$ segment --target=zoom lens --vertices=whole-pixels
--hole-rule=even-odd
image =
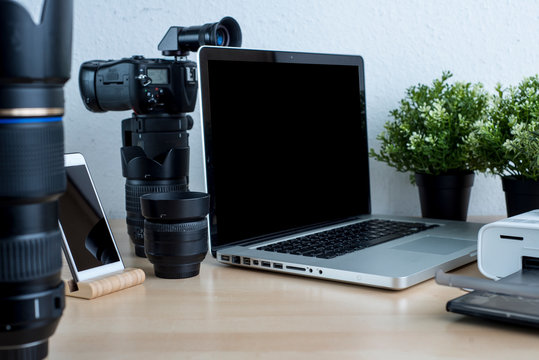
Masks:
[[[14,1],[1,0],[0,5],[0,47],[3,51],[0,62],[0,218],[2,222],[0,229],[0,359],[42,359],[48,355],[48,338],[54,333],[64,308],[64,285],[60,277],[62,264],[61,253],[61,236],[58,224],[58,199],[65,190],[66,184],[64,165],[64,143],[62,117],[64,110],[63,85],[69,79],[71,59],[72,1],[58,0],[45,0],[40,23],[36,25],[23,6]]]
[[[209,195],[204,192],[180,192],[147,194],[140,197],[142,214],[145,218],[144,225],[144,234],[145,238],[144,245],[147,257],[154,266],[154,270],[157,277],[173,279],[193,277],[199,274],[200,266],[208,250],[208,232],[206,216],[209,211]]]

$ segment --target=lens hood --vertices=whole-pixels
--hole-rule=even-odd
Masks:
[[[140,197],[141,207],[141,213],[145,218],[154,222],[183,221],[190,221],[204,218],[209,213],[209,194],[201,192],[195,192],[185,191],[183,192],[153,193],[144,195]]]

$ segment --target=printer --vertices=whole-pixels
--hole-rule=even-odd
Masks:
[[[483,275],[489,278],[496,280],[506,277],[524,268],[539,268],[539,210],[535,210],[525,213],[491,223],[483,226],[480,230],[478,236],[478,268]]]
[[[467,290],[468,293],[447,302],[446,310],[451,312],[499,321],[539,328],[539,209],[528,212],[482,226],[478,234],[478,267],[481,273],[491,280],[466,276],[447,274],[440,270],[436,273],[436,283],[443,285],[457,287]]]

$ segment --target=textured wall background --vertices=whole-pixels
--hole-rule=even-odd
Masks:
[[[506,1],[496,0],[429,1],[349,0],[295,0],[250,1],[232,0],[97,0],[89,1],[75,0],[75,15],[72,78],[66,86],[66,152],[81,152],[86,156],[106,212],[111,217],[124,217],[124,181],[120,168],[121,120],[130,116],[130,112],[97,114],[88,112],[81,102],[78,87],[78,69],[83,61],[94,59],[114,59],[139,54],[149,57],[161,57],[156,47],[170,25],[195,25],[217,21],[227,15],[235,17],[243,29],[243,47],[269,49],[358,54],[364,56],[366,67],[367,108],[370,146],[378,147],[375,138],[388,118],[388,112],[397,106],[407,87],[420,82],[429,83],[445,70],[452,70],[455,80],[482,82],[491,91],[497,81],[507,85],[518,83],[522,78],[539,72],[539,0]],[[383,164],[371,160],[373,212],[420,215],[417,190],[408,183],[408,175],[399,173]],[[506,213],[500,179],[478,175],[473,189],[469,213],[473,215]],[[192,190],[201,190],[203,185],[199,109],[194,113],[195,127],[190,133],[192,156],[190,173]]]

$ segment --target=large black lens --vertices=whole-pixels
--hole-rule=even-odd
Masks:
[[[140,196],[150,193],[164,193],[188,190],[189,162],[189,154],[188,135],[186,131],[192,127],[192,120],[190,116],[171,117],[167,116],[163,122],[163,117],[142,115],[135,118],[123,120],[122,124],[123,142],[125,146],[121,149],[123,175],[126,179],[125,191],[126,209],[126,218],[128,233],[135,247],[136,256],[145,257],[144,246],[144,220],[140,208]]]
[[[165,278],[188,278],[199,274],[200,264],[208,251],[208,231],[206,217],[209,210],[209,194],[197,192],[175,192],[173,193],[157,193],[144,195],[140,198],[142,214],[145,218],[144,226],[145,238],[144,244],[147,257],[154,265],[155,276]]]
[[[61,237],[58,225],[57,199],[65,191],[64,148],[62,119],[64,103],[63,85],[69,79],[71,58],[72,1],[58,0],[45,0],[40,24],[35,24],[23,6],[13,1],[1,0],[0,5],[0,47],[2,51],[0,63],[0,217],[2,224],[0,228],[0,359],[42,359],[48,355],[48,339],[54,332],[64,309],[64,285],[60,278],[61,266]]]

